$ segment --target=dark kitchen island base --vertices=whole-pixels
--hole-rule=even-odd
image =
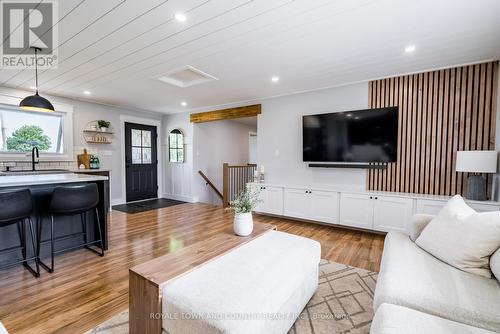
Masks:
[[[99,194],[98,212],[103,238],[104,250],[108,249],[108,231],[107,208],[109,208],[109,181],[107,177],[86,175],[63,174],[67,176],[59,178],[51,176],[47,182],[54,181],[48,184],[42,181],[44,179],[42,175],[30,176],[0,176],[0,191],[4,191],[27,188],[31,190],[34,206],[32,219],[34,223],[42,221],[42,233],[41,240],[50,240],[50,217],[47,213],[52,193],[57,186],[76,186],[91,183],[97,183]],[[54,216],[54,238],[82,232],[82,224],[80,216]],[[6,249],[20,244],[17,224],[0,228],[0,249]],[[87,225],[88,241],[98,239],[98,230],[94,211],[87,212]],[[79,234],[55,243],[55,250],[74,247],[84,242],[83,235]],[[22,259],[22,253],[18,251],[0,255],[0,264],[9,263],[18,259]],[[44,243],[41,248],[40,257],[46,261],[50,258],[50,243]],[[28,256],[35,253],[28,241]],[[1,207],[9,203],[0,203]],[[57,271],[57,254],[55,259]]]

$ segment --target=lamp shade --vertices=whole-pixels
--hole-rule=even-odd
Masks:
[[[20,108],[27,110],[37,111],[52,112],[55,110],[52,104],[46,99],[40,96],[38,92],[34,95],[28,96],[23,99],[20,103]]]
[[[456,171],[459,172],[484,173],[497,173],[497,167],[498,151],[458,151],[456,161]]]

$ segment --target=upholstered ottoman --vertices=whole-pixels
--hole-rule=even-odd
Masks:
[[[379,306],[372,323],[370,334],[460,334],[491,334],[496,332],[490,331],[442,318],[401,306],[383,303]]]
[[[212,261],[181,277],[170,282],[163,287],[163,296],[162,309],[163,313],[162,328],[170,334],[201,334],[224,333],[238,334],[249,333],[284,334],[289,330],[317,288],[318,284],[318,267],[320,260],[320,244],[313,240],[277,231],[271,231],[223,256]]]

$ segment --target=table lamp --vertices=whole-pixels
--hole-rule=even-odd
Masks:
[[[497,167],[498,151],[458,151],[456,161],[456,172],[463,172],[474,173],[467,178],[467,186],[466,199],[475,200],[483,201],[487,200],[487,186],[486,177],[480,174],[487,173],[497,173]]]

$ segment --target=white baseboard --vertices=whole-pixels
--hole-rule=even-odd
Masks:
[[[119,198],[115,199],[112,199],[110,200],[111,204],[111,206],[125,204],[126,202],[124,198]]]
[[[196,198],[190,196],[171,194],[164,194],[163,197],[169,199],[170,199],[187,202],[192,203],[193,203],[197,202]]]

